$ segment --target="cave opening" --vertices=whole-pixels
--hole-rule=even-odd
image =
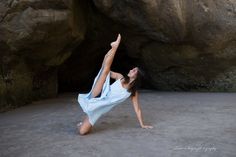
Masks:
[[[105,16],[95,7],[93,3],[90,3],[84,0],[80,1],[73,0],[72,17],[72,24],[75,32],[80,32],[80,30],[86,30],[85,32],[83,41],[81,43],[77,43],[77,47],[74,48],[71,55],[63,64],[59,66],[58,71],[58,93],[69,92],[87,92],[91,89],[93,81],[101,67],[102,62],[105,55],[110,48],[110,44],[117,36],[118,32],[122,34],[125,28],[111,19]],[[138,56],[134,57],[130,56],[125,44],[121,42],[114,59],[112,65],[111,70],[126,75],[129,71],[133,67],[137,66],[145,70],[141,60]],[[151,81],[143,81],[147,83],[142,84],[142,88],[149,88],[153,87],[148,83]],[[84,10],[82,15],[80,10]],[[83,22],[83,26],[81,26],[81,22]],[[115,80],[111,79],[111,83]],[[83,18],[80,17],[83,15]]]
[[[72,55],[59,67],[58,74],[58,93],[69,92],[87,92],[91,90],[92,84],[98,72],[101,67],[102,62],[105,55],[109,50],[108,46],[102,49],[99,49],[100,53],[95,53],[94,51],[90,51],[89,47],[87,47],[87,42],[85,41],[73,51]],[[119,48],[116,53],[115,57],[112,64],[111,70],[126,75],[133,67],[137,66],[143,69],[142,62],[137,58],[130,57],[127,53],[125,46],[121,44]],[[141,87],[144,88],[150,88],[151,86],[148,81],[144,81],[147,83],[143,83]],[[111,84],[115,81],[111,79]]]

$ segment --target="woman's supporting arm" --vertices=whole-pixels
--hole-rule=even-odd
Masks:
[[[153,126],[149,125],[144,125],[142,113],[142,111],[138,101],[138,93],[136,90],[135,96],[132,96],[131,98],[135,112],[136,112],[136,115],[140,124],[141,127],[144,128],[153,128]]]

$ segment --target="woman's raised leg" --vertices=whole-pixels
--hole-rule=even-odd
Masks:
[[[120,42],[121,38],[120,34],[119,34],[116,41],[115,41],[111,43],[111,47],[112,47],[105,56],[102,65],[102,70],[100,74],[100,75],[96,81],[96,82],[91,92],[92,96],[93,97],[94,97],[98,96],[101,92],[105,81],[107,76],[110,71],[110,68],[114,58],[115,54]],[[90,132],[92,128],[92,125],[90,124],[88,116],[87,115],[82,124],[80,127],[78,123],[77,127],[80,135],[84,135]]]
[[[110,68],[112,64],[115,54],[120,42],[121,38],[120,34],[119,34],[116,41],[112,42],[111,45],[112,47],[105,56],[102,64],[102,68],[103,68],[101,73],[94,86],[94,87],[91,92],[93,98],[97,96],[101,93],[103,86],[104,83],[109,72],[110,72]]]
[[[95,84],[94,87],[91,92],[91,98],[94,98],[100,94],[102,90],[103,86],[104,83],[109,72],[109,69],[107,68],[103,68],[101,73],[100,74],[100,75]]]

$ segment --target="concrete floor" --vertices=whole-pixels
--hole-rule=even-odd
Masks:
[[[71,93],[61,94],[57,98],[39,101],[35,102],[30,105],[0,114],[0,156],[3,157],[100,157],[236,157],[236,93],[190,93],[141,91],[140,97],[140,101],[143,112],[144,120],[147,124],[151,124],[155,127],[152,129],[144,129],[140,128],[130,100],[119,105],[98,120],[90,134],[86,136],[81,136],[76,134],[76,123],[82,119],[85,115],[82,111],[77,102],[77,93]]]

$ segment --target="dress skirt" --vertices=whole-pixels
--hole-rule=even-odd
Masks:
[[[102,90],[100,96],[93,98],[92,95],[92,90],[94,87],[102,72],[103,68],[103,66],[99,71],[97,75],[94,80],[91,91],[89,93],[83,94],[79,94],[78,97],[78,101],[83,111],[88,115],[89,121],[93,126],[97,120],[104,114],[109,111],[115,106],[119,104],[128,98],[131,94],[129,91],[122,86],[120,79],[116,80],[111,86],[110,83],[110,72],[109,72],[103,85]]]
[[[96,83],[102,72],[103,68],[104,67],[102,67],[95,78],[93,83],[92,88],[89,93],[81,94],[78,95],[78,101],[83,111],[84,112],[88,115],[89,119],[89,123],[90,121],[91,125],[94,125],[98,118],[103,114],[109,111],[112,106],[109,107],[109,100],[105,98],[107,97],[110,90],[110,71],[108,74],[106,78],[105,82],[103,86],[102,91],[99,97],[92,98],[92,91]]]

